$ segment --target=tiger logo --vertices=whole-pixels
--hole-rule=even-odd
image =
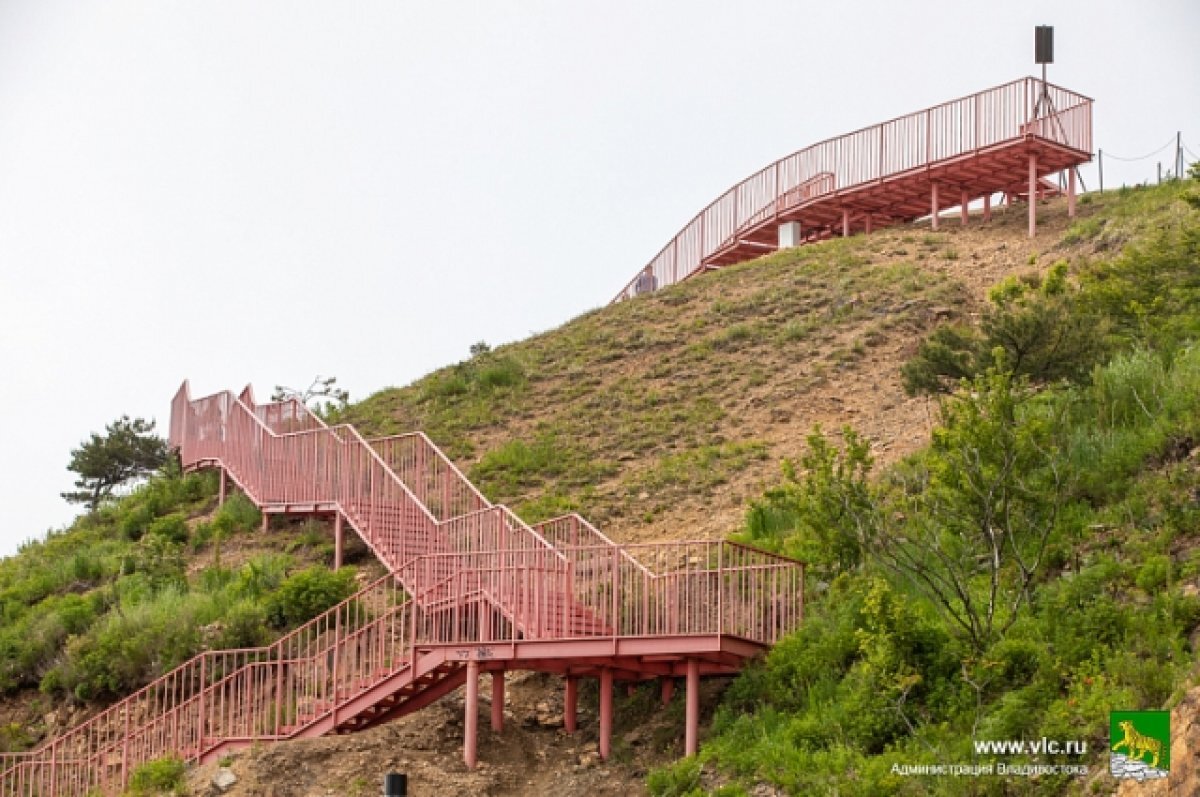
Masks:
[[[1131,721],[1125,720],[1118,723],[1125,736],[1111,746],[1112,751],[1116,752],[1123,747],[1128,751],[1129,758],[1142,761],[1147,754],[1152,755],[1152,760],[1148,765],[1153,768],[1157,768],[1162,750],[1162,745],[1161,741],[1138,732]]]

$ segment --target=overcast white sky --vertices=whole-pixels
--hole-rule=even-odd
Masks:
[[[186,376],[197,395],[253,383],[262,397],[277,383],[304,385],[316,374],[336,375],[356,399],[464,358],[473,341],[506,342],[554,327],[607,300],[705,203],[769,161],[823,139],[1033,73],[1032,26],[1056,26],[1054,81],[1095,98],[1096,146],[1125,157],[1151,153],[1180,130],[1193,153],[1200,154],[1200,4],[1194,0],[1053,2],[600,2],[219,2],[0,0],[0,539],[0,556],[74,516],[57,495],[70,487],[69,449],[122,413],[157,419],[165,435],[171,395]],[[1154,158],[1129,165],[1106,160],[1106,185],[1153,177]]]

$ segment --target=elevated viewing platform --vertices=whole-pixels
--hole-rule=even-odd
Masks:
[[[931,215],[934,230],[942,211],[959,206],[964,224],[969,203],[982,199],[986,218],[990,213],[990,198],[999,192],[1012,199],[1046,195],[1045,176],[1066,170],[1070,213],[1074,215],[1075,169],[1092,158],[1092,99],[1033,77],[1027,77],[807,147],[773,163],[729,189],[700,212],[618,293],[614,302],[672,285],[703,271],[752,259],[782,249],[837,235],[846,236]],[[1036,202],[1029,202],[1029,230],[1032,237],[1036,229]]]

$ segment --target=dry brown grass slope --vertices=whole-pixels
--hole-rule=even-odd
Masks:
[[[407,387],[385,390],[350,408],[346,418],[372,434],[425,429],[494,500],[509,504],[530,521],[577,509],[618,541],[718,537],[738,527],[748,498],[776,479],[781,459],[797,456],[814,424],[829,429],[851,424],[869,437],[880,460],[891,461],[915,450],[927,440],[933,406],[904,395],[898,369],[937,322],[976,313],[989,287],[1005,275],[1043,268],[1058,260],[1085,257],[1112,241],[1097,235],[1072,244],[1064,199],[1042,205],[1038,237],[1026,237],[1024,206],[1001,210],[986,224],[976,215],[965,229],[948,217],[935,234],[926,223],[790,250],[695,278],[653,295],[587,313],[555,329],[433,373]],[[1080,224],[1105,208],[1104,198],[1080,204]]]

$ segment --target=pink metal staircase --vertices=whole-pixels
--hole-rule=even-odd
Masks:
[[[347,522],[391,572],[269,647],[204,652],[93,718],[26,754],[0,754],[0,795],[83,795],[118,793],[138,764],[166,756],[204,762],[248,744],[355,731],[416,711],[465,683],[467,690],[465,759],[474,766],[478,673],[492,672],[493,701],[503,706],[503,672],[509,668],[557,672],[566,678],[567,730],[574,730],[578,677],[599,677],[601,685],[601,753],[608,756],[613,680],[662,679],[665,699],[677,675],[687,677],[687,751],[696,751],[697,680],[701,674],[730,674],[803,620],[803,569],[799,563],[732,543],[704,542],[618,546],[576,514],[529,526],[504,507],[490,503],[422,433],[367,440],[349,425],[328,427],[296,401],[258,405],[249,390],[191,400],[186,381],[173,400],[170,438],[187,469],[221,468],[223,484],[229,477],[266,513],[332,515],[338,535]],[[492,727],[499,731],[503,715],[493,708]]]

